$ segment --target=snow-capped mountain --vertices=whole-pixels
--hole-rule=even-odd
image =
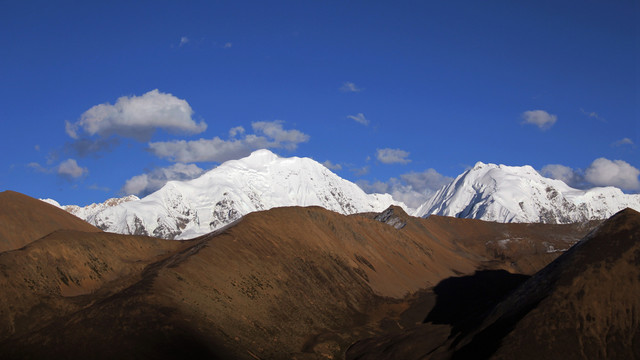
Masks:
[[[170,239],[185,239],[208,233],[234,221],[250,212],[285,206],[319,206],[344,214],[381,211],[392,205],[405,206],[386,194],[367,194],[356,185],[338,176],[319,163],[309,158],[282,158],[267,150],[257,150],[246,158],[226,162],[195,179],[188,181],[170,181],[161,189],[141,199],[135,199],[112,206],[106,206],[95,212],[87,210],[75,210],[78,216],[106,231],[125,234],[141,234]]]
[[[415,216],[425,217],[432,214],[464,218],[470,218],[501,222],[519,222],[566,223],[607,218],[627,207],[640,211],[640,195],[624,194],[620,189],[613,187],[601,187],[584,190],[571,188],[562,181],[543,177],[530,166],[515,167],[478,162],[474,167],[460,175],[448,185],[440,189],[435,195],[416,210]]]
[[[107,208],[119,205],[119,204],[131,201],[139,200],[138,196],[133,195],[129,195],[121,198],[111,198],[101,203],[95,203],[82,207],[75,205],[61,205],[55,200],[47,198],[48,199],[40,199],[40,200],[55,206],[64,210],[82,219],[87,219]]]

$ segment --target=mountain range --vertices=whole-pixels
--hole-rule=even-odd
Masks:
[[[640,211],[640,194],[624,194],[620,189],[613,187],[598,187],[586,190],[581,190],[570,187],[562,181],[543,177],[530,166],[517,167],[504,165],[486,164],[479,162],[474,167],[461,174],[449,184],[437,191],[435,195],[416,210],[413,215],[420,216],[439,215],[501,222],[540,223],[569,223],[608,218],[624,208],[632,208]]]
[[[343,214],[381,211],[392,205],[400,206],[411,215],[422,217],[437,215],[501,222],[540,223],[570,223],[605,219],[626,207],[640,210],[640,194],[626,194],[614,187],[602,187],[585,190],[571,188],[562,181],[543,177],[530,166],[519,167],[478,163],[438,191],[418,209],[410,209],[387,194],[367,194],[356,185],[340,177],[319,163],[309,158],[282,158],[267,150],[258,150],[245,158],[226,162],[195,179],[188,181],[171,181],[157,191],[141,199],[131,195],[84,207],[70,205],[62,206],[52,199],[43,200],[64,209],[105,231],[123,234],[147,235],[169,239],[185,239],[203,235],[227,225],[252,212],[285,206],[318,206]]]
[[[170,181],[159,190],[141,199],[131,196],[120,199],[110,199],[106,202],[85,207],[71,206],[61,206],[50,198],[45,201],[63,208],[105,231],[123,234],[147,235],[168,239],[185,239],[200,236],[220,228],[251,212],[286,206],[318,206],[343,214],[381,211],[392,205],[405,205],[393,200],[389,194],[367,194],[353,183],[341,178],[319,163],[309,158],[282,158],[268,150],[257,150],[246,158],[226,162],[195,179],[188,181]]]
[[[401,207],[393,206],[381,212],[345,216],[319,207],[281,207],[250,213],[228,226],[193,240],[177,241],[104,232],[55,207],[17,193],[6,192],[0,197],[3,206],[13,209],[0,218],[0,227],[16,224],[8,237],[24,239],[22,246],[0,254],[0,358],[97,359],[119,358],[282,359],[371,358],[381,358],[374,343],[387,343],[385,353],[394,353],[400,346],[407,355],[436,343],[445,344],[451,333],[461,338],[460,346],[473,346],[472,335],[483,332],[483,314],[521,285],[528,289],[527,280],[543,277],[534,284],[547,284],[545,268],[563,253],[553,249],[566,249],[597,227],[599,243],[606,244],[610,236],[620,240],[606,250],[588,250],[607,260],[638,253],[631,245],[637,238],[638,217],[630,210],[612,223],[542,224],[497,223],[432,215],[426,219],[409,216]],[[605,277],[619,276],[618,288],[628,282],[626,297],[588,311],[594,322],[608,326],[602,331],[623,329],[626,319],[604,309],[610,306],[624,312],[638,302],[637,277],[630,278],[614,263]],[[578,258],[564,267],[578,274],[591,259]],[[449,358],[462,348],[435,347],[441,358]],[[492,275],[480,286],[468,286],[478,273]],[[555,310],[568,304],[561,296],[551,299]],[[592,352],[605,348],[619,346],[607,339]],[[425,337],[411,337],[416,330],[428,330]],[[479,297],[495,288],[503,294]],[[492,318],[500,318],[503,310],[497,309]],[[491,336],[487,343],[495,343],[497,338]],[[565,339],[568,348],[577,345]],[[476,288],[477,294],[463,291]]]

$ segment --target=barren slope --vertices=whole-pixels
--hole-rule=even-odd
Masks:
[[[423,290],[433,287],[444,279],[473,272],[479,268],[503,268],[523,261],[518,252],[506,256],[488,251],[487,242],[500,240],[517,233],[535,243],[535,239],[552,240],[559,236],[544,226],[518,228],[519,224],[492,224],[435,218],[421,219],[409,217],[399,208],[393,208],[382,216],[341,215],[318,207],[300,208],[280,208],[249,214],[236,223],[215,233],[187,242],[167,241],[143,237],[71,231],[56,232],[19,250],[0,254],[0,282],[5,290],[0,297],[0,315],[5,326],[0,330],[0,357],[71,358],[274,358],[278,359],[342,357],[348,345],[359,339],[416,325],[421,322],[434,304],[434,297]]]
[[[488,271],[442,281],[434,290],[438,296],[436,303],[423,325],[384,336],[363,340],[354,344],[347,353],[347,359],[486,359],[540,359],[551,358],[574,359],[631,359],[640,357],[640,219],[640,213],[627,208],[605,222],[577,245],[527,280],[508,273]],[[477,297],[488,303],[461,301],[456,299]],[[438,324],[451,324],[454,328],[449,332]],[[466,318],[456,318],[462,313]],[[468,311],[469,306],[477,310]]]
[[[25,195],[12,191],[5,191],[0,193],[0,238],[0,252],[17,249],[54,231],[64,229],[92,232],[99,232],[99,229],[61,209]]]

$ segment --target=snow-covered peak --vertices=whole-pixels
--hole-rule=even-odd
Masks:
[[[250,212],[284,206],[319,206],[344,214],[363,212],[380,212],[392,205],[407,206],[396,201],[388,194],[367,194],[353,183],[341,178],[319,163],[309,158],[282,158],[268,150],[258,150],[243,159],[228,161],[195,179],[187,181],[170,181],[161,189],[141,199],[122,203],[88,215],[86,220],[106,231],[129,234],[144,234],[167,238],[188,238],[208,233],[236,220]]]
[[[429,200],[415,211],[415,216],[427,216],[431,214],[478,219],[502,222],[530,222],[563,223],[606,218],[626,207],[640,209],[640,195],[628,195],[616,188],[611,187],[582,190],[571,188],[562,181],[543,177],[532,166],[511,166],[479,163],[472,168],[466,171],[440,190]]]
[[[59,208],[63,208],[62,207],[56,200],[48,198],[44,199],[39,199],[39,200],[49,204],[55,206]]]

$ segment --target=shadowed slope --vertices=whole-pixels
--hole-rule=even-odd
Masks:
[[[627,208],[615,215],[568,252],[534,276],[497,307],[491,315],[486,318],[483,326],[473,337],[467,336],[458,347],[455,358],[468,358],[483,354],[498,359],[511,358],[516,351],[522,359],[536,359],[553,357],[569,359],[628,359],[640,357],[640,213]]]
[[[522,281],[522,277],[500,272],[480,272],[470,276],[446,279],[436,286],[437,302],[423,325],[385,336],[363,340],[352,345],[347,353],[347,359],[487,359],[542,359],[551,358],[574,359],[627,359],[640,358],[640,214],[630,208],[613,216],[567,252],[523,283],[509,294],[509,290]],[[440,324],[453,324],[451,334]],[[492,286],[481,285],[485,280],[496,281]],[[471,295],[474,289],[480,290],[481,296]]]
[[[92,232],[99,232],[100,230],[92,225],[56,207],[25,195],[11,191],[5,191],[0,194],[0,239],[0,252],[17,249],[54,231],[65,229]]]

